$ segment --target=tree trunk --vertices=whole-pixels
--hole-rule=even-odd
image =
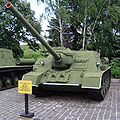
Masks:
[[[84,26],[83,31],[83,42],[82,46],[83,50],[85,49],[85,45],[86,35],[86,29],[87,25],[86,27],[87,23],[87,1],[85,0],[85,12],[84,23],[83,28]]]
[[[64,46],[63,35],[63,31],[62,27],[61,18],[58,18],[59,26],[60,28],[59,33],[60,31],[60,36],[61,46],[63,47]]]
[[[99,18],[103,8],[105,3],[105,0],[102,6],[101,4],[101,7],[95,20],[93,27],[91,31],[91,36],[92,36],[97,22]]]
[[[57,14],[58,18],[59,28],[60,37],[61,45],[63,48],[64,46],[63,33],[62,21],[59,14]],[[59,0],[55,1],[57,2],[58,9],[60,9],[60,5]]]

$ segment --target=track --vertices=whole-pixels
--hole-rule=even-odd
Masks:
[[[0,91],[12,88],[17,86],[18,82],[18,80],[21,80],[23,75],[26,73],[31,71],[33,67],[32,65],[28,66],[10,66],[0,67]]]
[[[104,72],[101,79],[101,88],[97,90],[95,89],[91,89],[87,90],[88,95],[91,99],[98,100],[99,101],[104,100],[104,99],[106,95],[108,90],[109,90],[111,79],[111,68],[110,68],[105,71]]]

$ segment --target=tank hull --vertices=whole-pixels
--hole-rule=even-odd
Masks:
[[[100,89],[102,85],[101,83],[102,83],[103,78],[106,79],[110,80],[111,73],[110,69],[112,68],[109,68],[101,74],[101,77],[97,77],[90,75],[92,76],[87,76],[87,78],[83,78],[83,79],[78,81],[78,82],[75,83],[71,82],[72,83],[68,82],[64,83],[66,82],[48,82],[46,81],[42,83],[40,83],[36,85],[33,84],[33,87],[38,87],[38,86],[44,89],[50,89],[48,90],[52,89],[57,90],[58,87],[58,90],[65,91],[65,89],[66,89],[68,90],[66,91],[71,91],[73,87],[74,88],[77,88],[78,90],[78,91],[85,88],[90,89]],[[96,84],[92,84],[88,82],[91,81],[89,82],[99,81],[95,83],[98,83]],[[85,79],[89,79],[88,81]],[[66,88],[64,89],[61,88]],[[24,77],[23,79],[25,79]],[[95,80],[92,80],[93,79]]]
[[[52,56],[49,55],[47,58],[39,58],[34,66],[33,71],[28,73],[24,75],[23,80],[31,80],[33,84],[33,94],[37,95],[42,93],[40,92],[43,91],[52,91],[71,92],[77,92],[86,91],[90,97],[90,98],[95,99],[93,98],[98,98],[99,100],[103,100],[107,92],[110,85],[111,77],[111,68],[106,65],[102,65],[97,66],[97,61],[100,61],[100,58],[98,53],[94,51],[80,51],[76,52],[70,53],[73,55],[74,61],[68,69],[59,70],[52,67]],[[96,92],[98,96],[96,97],[92,97],[91,92],[95,96]],[[41,61],[44,62],[44,65],[41,64]],[[63,51],[66,52],[67,54],[67,51]],[[94,93],[95,91],[95,95]]]
[[[99,81],[100,81],[100,85],[99,83],[100,86],[96,87],[82,87],[82,84],[73,84],[57,83],[42,83],[38,85],[35,86],[34,84],[32,88],[33,90],[33,94],[37,96],[44,96],[50,92],[73,92],[71,93],[75,92],[79,93],[84,92],[86,92],[88,95],[92,100],[96,100],[99,101],[104,100],[104,99],[106,95],[108,90],[109,90],[111,78],[111,71],[110,69],[112,68],[109,68],[105,71],[104,71]]]
[[[33,67],[33,64],[36,62],[32,60],[31,61],[29,60],[30,61],[26,60],[28,61],[25,60],[18,64],[16,64],[16,60],[13,58],[13,54],[11,50],[6,49],[2,48],[0,48],[0,90],[2,90],[17,86],[18,79],[19,80],[21,80],[23,75],[27,73],[28,72],[32,71]]]

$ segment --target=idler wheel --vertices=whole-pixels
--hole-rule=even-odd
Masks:
[[[109,88],[110,84],[110,82],[108,78],[104,78],[103,81],[101,88],[100,95],[101,93],[101,97],[103,97],[103,100]]]
[[[10,87],[12,85],[10,77],[6,77],[5,79],[5,83],[6,87]]]
[[[15,75],[14,80],[14,85],[17,86],[18,84],[19,76],[17,75]]]
[[[2,80],[0,78],[0,88],[4,87],[3,86]]]

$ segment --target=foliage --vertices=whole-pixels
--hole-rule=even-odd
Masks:
[[[82,48],[83,40],[84,38],[85,40],[85,49],[93,50],[97,51],[101,53],[101,56],[105,56],[111,59],[111,57],[115,56],[119,56],[120,52],[120,46],[117,41],[119,40],[116,36],[117,33],[120,32],[120,27],[119,29],[120,22],[119,17],[120,19],[120,5],[119,7],[120,0],[115,0],[117,1],[111,0],[97,0],[99,1],[93,0],[81,0],[83,1],[77,0],[43,0],[42,1],[47,2],[46,1],[50,2],[59,1],[60,9],[53,9],[52,8],[53,12],[58,13],[62,23],[62,34],[64,39],[63,40],[66,45],[65,46],[75,50]],[[52,39],[52,45],[55,46],[61,45],[60,34],[61,33],[57,30],[59,27],[59,23],[58,18],[57,16],[52,18],[49,22],[50,23],[48,33],[49,31],[49,39]],[[55,7],[55,4],[51,4],[51,6],[49,5],[50,8]],[[48,12],[50,13],[50,9]],[[41,1],[42,0],[40,0],[37,1]]]
[[[101,6],[103,6],[101,10],[101,14],[99,16],[99,20],[98,18],[95,28],[94,26],[94,30],[93,33],[94,31],[92,38],[93,38],[90,42],[91,46],[88,47],[91,49],[96,50],[100,52],[101,54],[101,56],[105,56],[109,58],[110,60],[112,56],[116,56],[116,48],[117,40],[115,35],[118,31],[117,32],[116,26],[118,26],[120,11],[120,7],[118,5],[119,1],[105,1],[103,5]]]
[[[24,56],[21,58],[28,58],[29,59],[34,58],[36,60],[40,57],[45,57],[45,53],[41,53],[40,51],[44,51],[44,49],[42,49],[35,51],[29,48],[29,46],[25,45],[21,45],[21,48],[24,52]],[[40,48],[43,48],[41,46],[40,44]]]
[[[36,49],[38,49],[38,45],[35,40],[34,38],[33,40],[31,33],[28,32],[23,26],[21,22],[15,17],[12,14],[7,8],[6,10],[5,4],[9,1],[7,0],[3,0],[1,1],[0,2],[0,31],[1,29],[0,36],[0,47],[3,48],[7,48],[12,50],[14,54],[14,57],[19,57],[23,56],[23,52],[21,48],[20,47],[20,41],[25,42],[27,42],[30,47],[31,48],[35,50]],[[34,11],[32,11],[30,7],[30,3],[28,3],[22,0],[8,0],[12,2],[12,3],[23,15],[37,30],[40,33],[41,28],[40,23],[37,22],[34,16]]]
[[[108,65],[112,67],[111,70],[111,74],[113,78],[119,78],[120,80],[120,59],[116,60],[118,59],[115,59]]]

